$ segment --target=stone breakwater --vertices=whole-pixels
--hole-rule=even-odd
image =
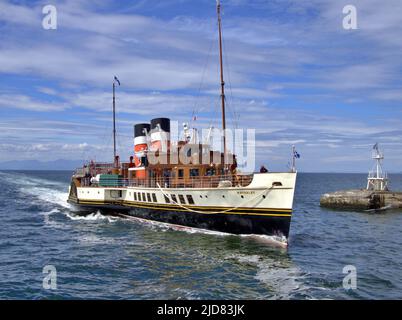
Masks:
[[[402,209],[402,192],[381,191],[359,190],[347,190],[345,191],[339,191],[322,195],[320,201],[320,205],[323,207],[338,209],[368,210],[373,210],[385,208],[390,209]]]

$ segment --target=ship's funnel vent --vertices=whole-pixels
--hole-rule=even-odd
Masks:
[[[158,130],[170,133],[170,119],[166,118],[158,118],[151,120],[151,130],[154,131]]]
[[[135,152],[134,162],[136,167],[144,166],[145,165],[144,160],[146,156],[146,152],[148,151],[148,138],[150,131],[151,125],[149,124],[137,124],[134,128],[134,154]]]
[[[146,134],[149,134],[151,129],[151,125],[147,123],[142,123],[144,124],[136,124],[134,127],[134,136],[137,137],[143,137],[148,135]]]
[[[170,119],[166,118],[157,118],[152,120],[151,121],[151,151],[157,151],[168,152],[169,147],[170,143]]]

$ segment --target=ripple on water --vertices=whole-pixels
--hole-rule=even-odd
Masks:
[[[248,236],[237,236],[168,225],[135,219],[126,219],[106,216],[99,212],[93,212],[82,218],[66,201],[70,173],[0,173],[5,191],[0,196],[0,223],[0,294],[0,298],[53,299],[91,298],[156,299],[355,299],[401,298],[402,294],[402,262],[401,243],[402,215],[399,211],[381,215],[370,215],[363,213],[329,211],[318,206],[319,194],[355,185],[366,176],[299,175],[289,247],[281,246],[282,239]],[[55,265],[58,272],[58,292],[49,292],[42,289],[43,267],[49,264]],[[345,265],[355,265],[358,273],[358,291],[346,291],[342,286],[343,275],[342,270]]]

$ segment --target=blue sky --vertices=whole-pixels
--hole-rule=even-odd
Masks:
[[[199,128],[206,127],[211,123],[219,127],[219,82],[215,0],[115,1],[104,0],[44,1],[22,1],[0,0],[0,161],[20,159],[52,160],[59,159],[109,160],[112,153],[111,116],[111,82],[116,74],[123,84],[118,90],[118,148],[123,158],[128,158],[132,149],[132,125],[155,117],[166,116],[181,122],[190,120],[193,110],[197,110]],[[367,171],[371,166],[371,147],[378,141],[386,155],[385,168],[390,171],[402,172],[402,1],[396,0],[380,1],[376,0],[222,0],[228,109],[228,125],[232,127],[236,115],[240,128],[255,128],[257,133],[257,164],[264,164],[274,170],[286,170],[291,146],[295,143],[302,156],[298,166],[300,171]],[[42,7],[47,4],[55,5],[58,11],[58,30],[42,29]],[[358,30],[344,30],[342,8],[348,4],[356,5],[358,15]]]

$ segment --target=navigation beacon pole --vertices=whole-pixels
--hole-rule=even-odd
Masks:
[[[223,68],[223,59],[222,36],[221,13],[221,5],[220,0],[217,0],[217,11],[218,21],[219,39],[220,61],[220,67],[221,89],[221,94],[222,114],[222,118],[223,140],[223,150],[224,148],[223,166],[226,174],[227,169],[226,166],[227,147],[226,142],[226,126],[225,103],[225,86]]]
[[[374,170],[373,171],[369,173],[367,188],[367,190],[384,191],[388,189],[388,179],[387,174],[383,172],[382,166],[382,162],[384,159],[384,155],[379,149],[379,145],[380,144],[376,143],[373,148],[373,155],[372,157],[375,162]]]

